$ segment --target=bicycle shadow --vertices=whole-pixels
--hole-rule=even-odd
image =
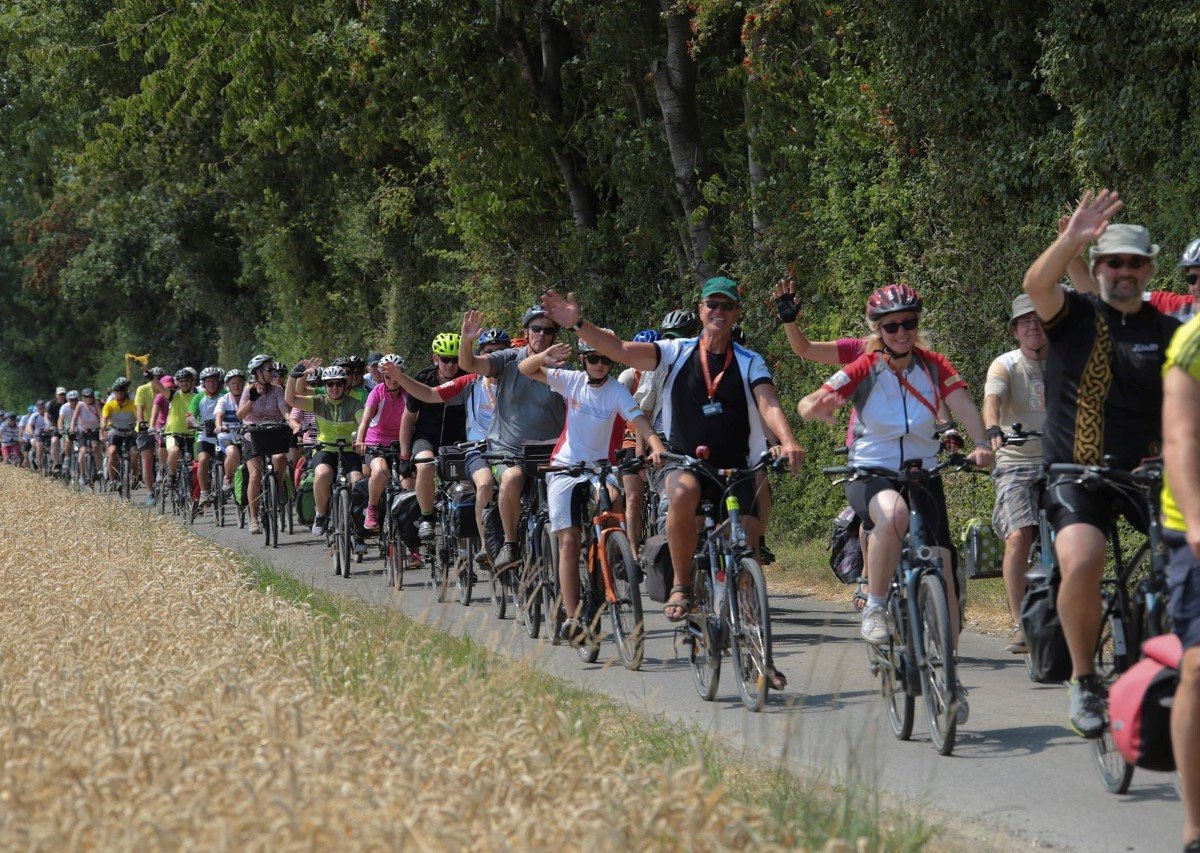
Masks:
[[[1057,725],[1036,725],[1022,727],[994,728],[980,731],[958,728],[954,757],[983,759],[994,758],[1011,758],[1020,756],[1040,754],[1050,748],[1067,747],[1079,741],[1067,728]]]

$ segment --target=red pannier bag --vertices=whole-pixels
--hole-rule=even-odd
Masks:
[[[1167,772],[1175,770],[1170,728],[1170,716],[1174,695],[1179,682],[1179,668],[1182,655],[1182,643],[1175,634],[1166,634],[1148,640],[1143,646],[1144,657],[1120,677],[1111,687],[1109,693],[1110,724],[1116,746],[1126,761],[1140,768]]]

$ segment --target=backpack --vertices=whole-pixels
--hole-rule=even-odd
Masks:
[[[967,524],[962,537],[963,548],[966,554],[966,576],[970,579],[978,579],[1002,577],[1004,545],[990,523],[974,517]]]
[[[1028,587],[1021,606],[1021,624],[1028,649],[1027,666],[1030,679],[1038,683],[1062,683],[1070,678],[1072,669],[1070,656],[1057,609],[1056,601],[1061,579],[1058,568],[1048,569],[1039,567],[1027,573]]]
[[[1168,772],[1176,769],[1172,745],[1170,718],[1174,695],[1179,681],[1179,667],[1183,651],[1180,639],[1174,633],[1151,638],[1143,646],[1144,657],[1121,676],[1109,689],[1110,724],[1116,746],[1127,762],[1141,768]]]
[[[848,584],[856,583],[862,574],[864,563],[859,534],[861,521],[851,507],[845,506],[835,518],[829,547],[830,553],[830,566],[838,580]]]
[[[646,539],[642,546],[640,562],[645,576],[645,590],[650,599],[658,603],[667,603],[674,580],[674,576],[667,538],[664,534],[657,534]]]
[[[313,490],[314,473],[310,470],[305,470],[301,476],[296,491],[297,497],[295,502],[297,518],[302,524],[307,526],[312,524],[315,518],[315,500]]]
[[[246,488],[249,474],[247,466],[243,463],[237,467],[232,478],[233,492],[233,496],[236,504],[240,507],[246,507],[248,498]]]

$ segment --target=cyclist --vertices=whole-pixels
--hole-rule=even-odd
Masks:
[[[466,416],[466,440],[474,442],[485,440],[493,420],[497,401],[497,380],[469,372],[433,388],[403,374],[403,363],[398,360],[383,366],[383,375],[398,382],[407,393],[427,403],[435,404],[462,397]],[[485,459],[479,451],[472,451],[465,458],[466,470],[476,488],[475,512],[478,531],[484,531],[484,509],[493,499],[494,479]],[[480,356],[486,356],[509,348],[511,341],[509,336],[502,328],[485,329],[478,338]]]
[[[0,423],[0,453],[2,453],[4,462],[10,464],[15,464],[19,459],[19,429],[17,425],[17,417],[15,412],[4,412],[3,423]]]
[[[857,416],[848,462],[850,466],[878,467],[899,471],[909,460],[920,460],[923,467],[935,467],[940,446],[938,413],[942,402],[962,421],[976,446],[967,457],[979,467],[988,467],[994,461],[980,414],[967,392],[965,383],[945,356],[927,349],[918,329],[924,303],[916,290],[906,284],[890,284],[877,289],[866,301],[866,316],[870,333],[863,355],[830,377],[820,388],[797,404],[801,417],[834,423],[834,411],[850,400]],[[909,523],[909,501],[917,503],[946,570],[950,631],[957,647],[959,618],[957,580],[951,566],[949,527],[942,481],[934,478],[915,494],[902,495],[900,483],[882,475],[854,479],[846,484],[846,499],[870,536],[870,546],[866,554],[868,585],[867,603],[863,610],[861,634],[868,643],[881,646],[892,633],[885,602]],[[968,711],[962,686],[956,699],[960,723],[965,721]]]
[[[78,444],[80,479],[80,486],[90,486],[83,473],[85,469],[85,454],[89,452],[89,446],[93,457],[94,470],[98,475],[101,468],[99,432],[101,424],[101,408],[96,400],[93,388],[83,388],[80,403],[73,409],[70,430],[76,437]]]
[[[466,437],[466,410],[464,406],[464,394],[460,393],[443,402],[429,403],[410,393],[407,398],[400,436],[402,461],[432,462],[439,447],[464,441]],[[435,336],[432,342],[432,364],[419,372],[414,378],[427,386],[441,385],[466,374],[459,366],[460,334],[443,332]],[[433,464],[416,464],[416,492],[421,515],[418,525],[419,537],[423,540],[431,540],[435,534],[434,521],[435,498],[434,469]]]
[[[66,400],[59,410],[58,416],[55,422],[56,433],[61,437],[62,444],[61,449],[62,454],[61,459],[69,459],[74,450],[73,443],[73,438],[69,428],[74,407],[79,404],[79,391],[71,389],[66,395]]]
[[[584,371],[546,367],[550,364],[564,364],[571,356],[570,346],[562,342],[525,358],[518,365],[522,374],[545,384],[566,400],[568,416],[550,461],[552,465],[568,465],[610,458],[614,425],[618,417],[624,418],[656,454],[666,450],[662,441],[652,430],[646,417],[637,406],[628,390],[611,376],[613,361],[580,338],[576,347],[584,363]],[[590,475],[547,474],[547,497],[550,530],[557,536],[559,548],[559,579],[566,618],[562,627],[563,637],[576,646],[586,639],[589,630],[579,619],[580,593],[579,562],[582,520],[578,518],[576,492],[589,486]],[[615,503],[615,480],[603,486],[610,489]],[[608,335],[615,337],[611,330],[601,329]],[[619,502],[613,508],[620,510]]]
[[[528,343],[516,348],[507,348],[485,355],[474,356],[472,344],[482,333],[482,314],[473,308],[464,314],[459,361],[464,370],[494,379],[496,383],[495,411],[487,435],[489,451],[521,456],[524,442],[551,442],[560,434],[565,421],[564,400],[543,383],[539,383],[519,371],[518,364],[527,356],[542,352],[553,343],[560,328],[540,305],[535,305],[525,312],[522,323]],[[494,568],[498,573],[511,568],[520,561],[517,539],[521,508],[521,495],[526,480],[521,465],[495,466],[492,471],[499,484],[497,503],[502,522],[504,542],[498,553],[488,555]]]
[[[635,556],[640,553],[644,509],[646,501],[645,491],[647,479],[645,470],[635,473],[621,475],[626,497],[626,512],[628,537]],[[639,456],[645,455],[644,443],[633,427],[626,423],[622,439],[621,451]],[[643,380],[643,372],[630,367],[620,373],[618,380],[631,394],[636,394]],[[663,338],[659,331],[652,329],[643,329],[633,336],[633,342],[653,343]],[[641,409],[639,405],[639,410],[649,418],[653,413]]]
[[[33,461],[40,472],[46,463],[46,447],[50,434],[50,420],[46,413],[46,403],[42,400],[37,400],[34,405],[33,410],[25,424],[24,430],[30,445]]]
[[[667,365],[661,363],[654,369],[643,374],[637,390],[633,392],[635,400],[641,409],[647,414],[657,430],[660,426],[661,408],[659,404],[661,388],[666,379]],[[660,325],[661,339],[668,340],[694,338],[700,329],[696,313],[690,309],[675,309],[665,314]]]
[[[381,379],[370,392],[361,420],[355,442],[356,451],[367,456],[369,469],[368,500],[364,524],[365,529],[373,531],[379,529],[378,504],[390,477],[389,454],[367,450],[367,445],[389,447],[394,442],[400,442],[402,420],[406,409],[407,394],[392,369],[403,371],[403,360],[396,354],[387,354],[375,362],[376,371],[381,371]]]
[[[364,376],[366,372],[366,365],[363,359],[355,354],[345,358],[345,367],[348,377],[347,393],[365,405],[369,391],[364,384]]]
[[[1143,458],[1158,454],[1161,438],[1162,368],[1170,338],[1179,323],[1142,301],[1159,249],[1142,226],[1108,223],[1123,205],[1117,193],[1102,189],[1097,195],[1086,192],[1063,230],[1027,271],[1023,283],[1045,328],[1048,344],[1045,373],[1048,406],[1042,448],[1046,463],[1102,464],[1109,455],[1118,469],[1131,470]],[[1101,736],[1106,725],[1107,699],[1094,671],[1094,652],[1102,617],[1101,583],[1107,547],[1106,533],[1119,512],[1144,533],[1147,529],[1146,508],[1139,502],[1103,491],[1095,491],[1062,479],[1048,483],[1044,503],[1055,534],[1055,549],[1062,577],[1058,598],[1058,610],[1072,661],[1070,688],[1070,722],[1074,732],[1089,739]],[[1072,260],[1091,242],[1091,271],[1099,286],[1099,295],[1064,290],[1057,284]]]
[[[185,434],[189,436],[186,441],[191,442],[194,438],[194,431],[188,424],[188,414],[193,400],[196,395],[194,387],[197,376],[196,370],[190,367],[182,367],[174,373],[175,389],[168,389],[167,398],[167,416],[163,428],[165,433]],[[167,465],[170,487],[174,488],[177,481],[177,475],[184,448],[179,439],[167,437],[165,444],[167,448]]]
[[[1030,438],[1019,444],[1007,445],[1003,425],[1019,423],[1028,431],[1041,432],[1045,423],[1046,404],[1045,371],[1046,341],[1041,322],[1028,295],[1023,294],[1013,299],[1008,330],[1017,340],[1019,347],[996,358],[989,367],[984,390],[983,415],[988,437],[996,458],[994,473],[995,497],[992,520],[993,528],[1004,541],[1003,576],[1013,625],[1006,650],[1014,654],[1023,654],[1028,651],[1020,627],[1020,610],[1026,587],[1025,573],[1038,522],[1042,468],[1042,444],[1040,438]]]
[[[67,389],[61,385],[56,388],[54,399],[48,402],[46,409],[46,415],[50,425],[50,445],[51,461],[55,473],[61,472],[62,454],[62,449],[59,430],[60,412],[67,399]]]
[[[367,375],[363,379],[363,387],[369,394],[376,386],[382,382],[382,375],[380,369],[380,363],[384,355],[379,352],[372,352],[368,354],[366,362]]]
[[[127,377],[118,376],[110,387],[112,398],[107,401],[102,408],[100,425],[103,430],[115,429],[124,431],[128,430],[130,434],[120,434],[111,432],[107,433],[107,472],[110,483],[115,483],[118,477],[117,459],[120,450],[125,450],[132,458],[135,441],[132,431],[136,423],[136,408],[129,396],[131,382]]]
[[[313,493],[315,505],[315,516],[311,532],[316,536],[325,536],[333,481],[338,470],[338,454],[334,446],[338,440],[345,440],[347,447],[341,459],[342,470],[348,472],[352,484],[362,478],[362,459],[353,446],[359,425],[363,418],[363,404],[348,392],[348,371],[340,366],[330,366],[322,372],[325,395],[298,395],[295,390],[297,376],[289,375],[285,391],[285,403],[316,414],[318,450],[314,453],[311,464],[314,471]],[[353,536],[355,552],[365,552],[365,545],[355,530]],[[298,363],[296,367],[304,371],[315,365],[317,359],[307,359]]]
[[[241,446],[233,431],[242,425],[237,413],[242,393],[245,387],[245,374],[241,369],[235,368],[225,373],[225,385],[228,391],[220,397],[215,413],[215,426],[220,449],[224,456],[224,488],[226,494],[232,494],[232,486],[233,476],[241,462]]]
[[[198,374],[203,392],[193,396],[189,404],[187,422],[188,426],[197,430],[197,438],[194,450],[200,486],[199,500],[200,506],[204,506],[210,498],[208,473],[210,461],[215,454],[219,456],[220,450],[216,427],[216,414],[220,401],[220,394],[224,381],[224,373],[218,366],[208,366]]]
[[[272,360],[271,355],[257,354],[248,361],[247,372],[251,380],[242,393],[236,415],[244,425],[252,426],[261,423],[287,422],[289,411],[285,399],[285,390],[273,383]],[[262,462],[253,449],[253,443],[248,436],[243,436],[243,452],[248,470],[247,496],[248,504],[252,509],[250,531],[254,535],[262,533],[258,517],[257,504],[261,492]],[[286,454],[277,454],[272,460],[277,478],[281,478],[286,470]],[[282,491],[283,484],[281,479],[279,484]]]
[[[573,293],[563,297],[551,290],[541,299],[552,319],[567,327],[602,354],[641,370],[652,370],[664,363],[668,365],[660,396],[662,431],[672,452],[694,454],[700,444],[710,447],[709,462],[719,468],[743,467],[767,449],[764,424],[780,438],[779,453],[786,457],[794,474],[803,462],[804,452],[797,443],[778,400],[770,373],[761,355],[731,342],[732,331],[740,316],[741,303],[737,285],[726,277],[713,277],[703,284],[698,305],[701,333],[698,338],[661,340],[653,343],[629,343],[583,320]],[[703,495],[709,495],[724,510],[724,502],[693,474],[667,465],[668,516],[667,534],[675,581],[663,613],[671,622],[683,621],[692,605],[691,561],[697,539],[696,513]],[[758,544],[760,538],[753,483],[743,481],[731,490],[744,509],[748,541]],[[781,673],[774,673],[772,680],[778,690],[786,684]]]
[[[1196,315],[1196,300],[1200,295],[1200,238],[1189,243],[1176,266],[1181,272],[1187,293],[1181,294],[1160,290],[1146,290],[1141,298],[1160,312],[1185,322]],[[1074,256],[1068,264],[1067,273],[1077,289],[1084,293],[1099,294],[1099,289],[1090,265],[1084,262],[1080,256]],[[1065,216],[1060,221],[1059,229],[1060,235],[1070,218]]]
[[[1185,812],[1184,839],[1185,851],[1200,851],[1200,442],[1197,438],[1200,433],[1200,317],[1193,318],[1174,335],[1164,366],[1163,397],[1163,455],[1165,478],[1162,495],[1163,539],[1170,552],[1170,612],[1172,627],[1184,647],[1180,668],[1180,678],[1171,712],[1171,736]]]

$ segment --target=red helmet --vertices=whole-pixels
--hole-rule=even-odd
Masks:
[[[922,299],[915,289],[906,284],[890,284],[877,289],[868,299],[866,305],[867,318],[872,321],[877,321],[886,315],[904,311],[911,311],[920,312],[922,308]]]

